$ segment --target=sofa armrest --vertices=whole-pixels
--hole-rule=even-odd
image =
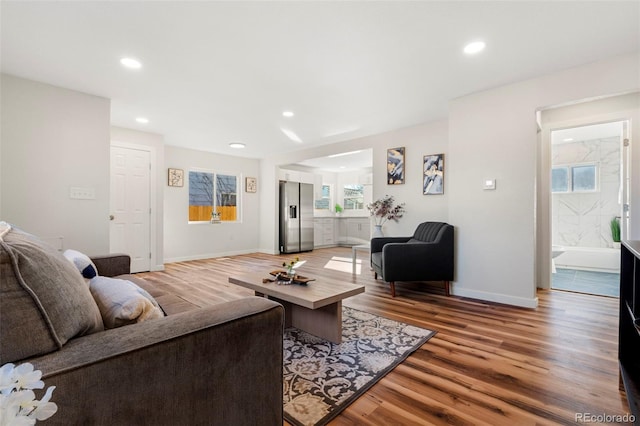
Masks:
[[[284,309],[277,303],[258,296],[242,299],[73,339],[59,351],[29,360],[42,373],[46,386],[57,386],[52,398],[59,408],[58,413],[46,421],[48,425],[65,424],[120,425],[139,424],[169,425],[182,424],[245,424],[268,425],[282,424],[283,342]]]
[[[102,276],[111,277],[127,274],[130,274],[130,268],[131,260],[129,255],[125,254],[109,254],[107,255],[93,256],[91,259],[98,270],[98,274]]]

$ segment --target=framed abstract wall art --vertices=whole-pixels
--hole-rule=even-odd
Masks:
[[[423,158],[423,195],[435,195],[444,193],[444,154],[437,154],[433,155],[425,155]]]
[[[404,184],[405,177],[404,173],[405,153],[405,147],[400,147],[398,148],[387,149],[387,182],[389,185]]]

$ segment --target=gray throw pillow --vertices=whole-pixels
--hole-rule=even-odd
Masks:
[[[79,272],[60,252],[37,238],[4,222],[0,222],[0,310],[2,317],[0,324],[0,333],[2,340],[0,347],[0,364],[47,353],[59,349],[70,339],[76,336],[93,333],[104,329],[99,310]]]

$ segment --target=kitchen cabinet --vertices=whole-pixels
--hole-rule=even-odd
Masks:
[[[369,244],[371,237],[371,227],[369,217],[344,217],[337,219],[338,225],[338,244],[348,246],[364,244]]]
[[[332,218],[314,218],[314,247],[319,248],[317,247],[333,246],[336,244],[335,237],[335,228],[334,224],[335,220]]]
[[[294,170],[284,169],[279,169],[278,174],[279,180],[304,183],[315,184],[315,175],[311,173],[303,172]]]

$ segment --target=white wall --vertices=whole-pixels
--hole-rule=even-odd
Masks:
[[[436,221],[449,222],[449,207],[450,193],[448,187],[451,175],[449,147],[448,142],[448,121],[442,120],[402,129],[368,138],[373,145],[373,199],[379,199],[387,195],[393,195],[396,203],[404,202],[406,211],[402,219],[397,222],[387,221],[383,226],[383,231],[386,236],[408,236],[413,234],[418,224],[428,221]],[[423,195],[423,156],[433,154],[444,154],[444,195]],[[405,183],[401,185],[390,185],[386,183],[387,171],[386,165],[387,155],[387,148],[405,147]]]
[[[398,203],[405,202],[407,213],[398,223],[388,221],[383,228],[385,235],[393,236],[412,235],[417,225],[425,221],[447,221],[448,213],[447,172],[447,146],[448,130],[447,121],[443,120],[391,131],[386,133],[308,149],[271,157],[261,160],[261,176],[265,190],[261,195],[261,204],[260,251],[267,253],[278,254],[277,245],[277,213],[278,166],[346,151],[373,148],[373,175],[372,196],[374,200],[387,194],[393,195]],[[424,155],[445,153],[445,193],[441,195],[432,195],[426,196],[422,194],[422,163]],[[405,163],[406,161],[405,185],[387,185],[386,180],[386,161],[387,149],[404,146],[406,150]]]
[[[153,175],[151,185],[151,202],[152,214],[150,224],[151,229],[150,234],[152,270],[160,270],[164,269],[163,263],[164,255],[163,225],[164,219],[164,187],[167,186],[167,170],[164,166],[164,137],[158,134],[117,127],[111,127],[111,143],[136,148],[148,149],[151,155],[152,171]]]
[[[64,248],[73,248],[91,255],[109,253],[109,167],[110,113],[110,100],[3,74],[1,78],[1,140],[1,155],[0,180],[2,200],[0,218],[16,225],[28,232],[44,238],[64,237]],[[69,187],[89,187],[94,189],[96,198],[92,200],[76,200],[69,197]]]
[[[639,55],[627,55],[466,96],[452,101],[449,113],[449,154],[448,169],[449,219],[456,227],[456,276],[452,291],[457,295],[529,307],[537,307],[536,288],[536,159],[538,139],[536,121],[536,109],[583,99],[636,90],[640,87]],[[496,191],[483,191],[482,186],[483,178],[497,178]]]
[[[171,262],[224,256],[258,251],[259,231],[260,218],[262,214],[260,206],[261,193],[266,191],[262,181],[258,178],[258,193],[245,193],[245,177],[258,177],[260,173],[260,160],[250,159],[166,146],[165,151],[165,167],[183,169],[185,173],[185,185],[181,187],[170,187],[164,183],[164,248],[165,262]],[[210,224],[188,224],[188,171],[193,168],[213,170],[220,173],[241,174],[241,186],[237,194],[241,197],[241,221],[232,223]]]

